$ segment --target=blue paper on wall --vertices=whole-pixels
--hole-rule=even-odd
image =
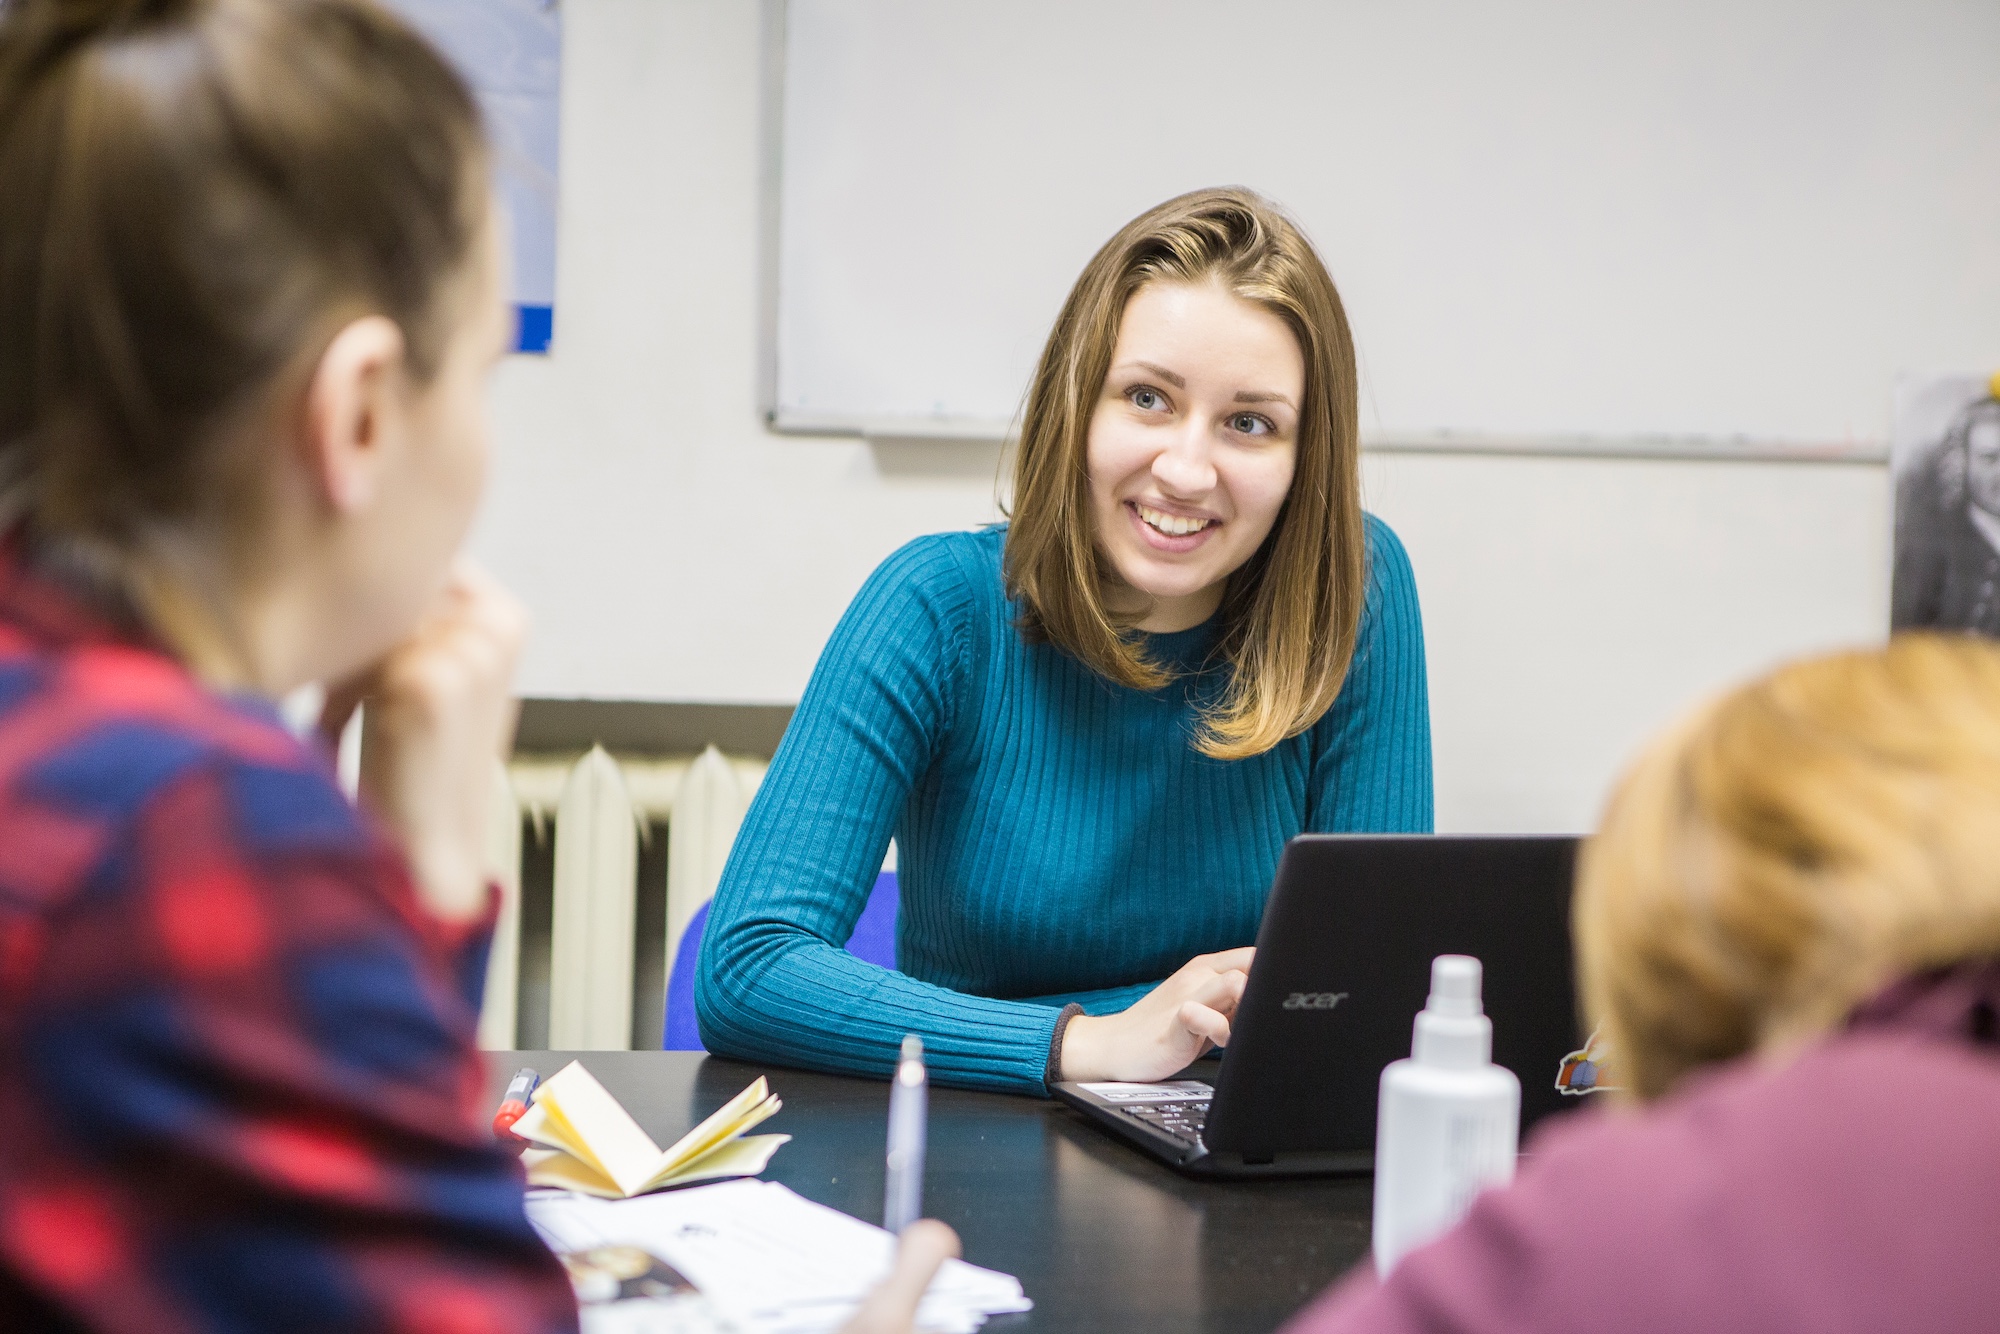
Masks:
[[[393,6],[437,44],[471,85],[480,103],[494,147],[496,190],[511,222],[513,251],[512,296],[518,315],[517,351],[545,354],[552,340],[555,275],[561,45],[560,12],[557,0],[389,0]]]

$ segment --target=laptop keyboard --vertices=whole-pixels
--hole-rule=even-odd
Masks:
[[[1122,1114],[1165,1134],[1190,1148],[1203,1149],[1202,1133],[1209,1106],[1207,1099],[1125,1105],[1118,1109]]]

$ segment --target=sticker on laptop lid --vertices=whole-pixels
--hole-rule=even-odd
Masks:
[[[1212,1087],[1206,1083],[1198,1081],[1170,1081],[1161,1083],[1135,1083],[1123,1082],[1083,1083],[1078,1087],[1108,1101],[1121,1102],[1147,1102],[1180,1101],[1211,1098],[1213,1092]]]
[[[1593,1031],[1583,1048],[1565,1056],[1559,1066],[1555,1087],[1562,1096],[1581,1096],[1613,1089],[1617,1086],[1603,1082],[1606,1077],[1605,1063],[1608,1053],[1608,1044],[1603,1040],[1600,1029]]]

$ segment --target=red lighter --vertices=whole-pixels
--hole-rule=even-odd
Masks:
[[[528,1146],[528,1142],[512,1133],[512,1127],[528,1110],[528,1101],[539,1082],[539,1076],[533,1068],[522,1068],[511,1081],[492,1122],[493,1132],[497,1140],[511,1148],[518,1154]]]

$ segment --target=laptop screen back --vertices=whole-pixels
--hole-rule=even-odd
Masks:
[[[1493,1060],[1521,1078],[1523,1133],[1540,1118],[1588,1100],[1556,1089],[1564,1058],[1579,1048],[1568,917],[1577,840],[1567,837],[1363,836],[1305,835],[1288,843],[1259,934],[1257,957],[1220,1074],[1205,1136],[1212,1149],[1244,1152],[1372,1150],[1380,1072],[1387,1063],[1410,1055],[1414,1015],[1426,1004],[1432,958],[1445,953],[1469,954],[1483,961],[1485,1009],[1494,1026]]]

